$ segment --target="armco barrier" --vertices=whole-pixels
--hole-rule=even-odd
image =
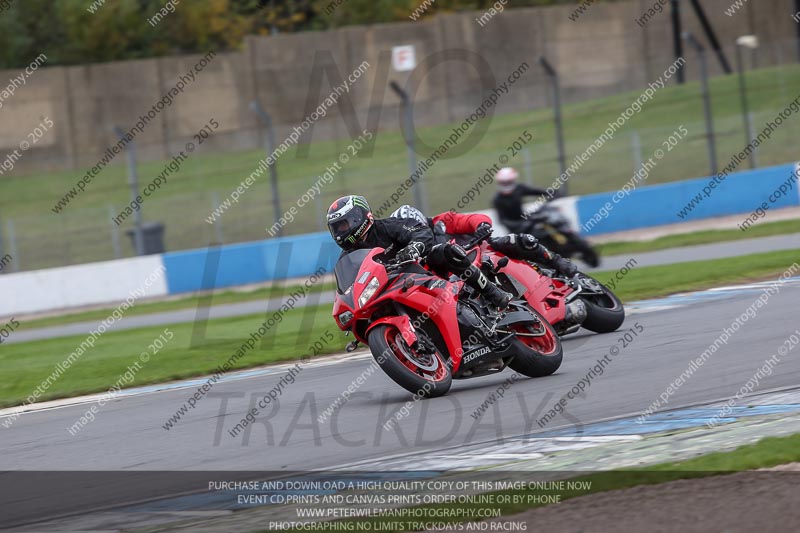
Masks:
[[[632,191],[625,197],[617,196],[618,203],[613,203],[618,191],[602,193],[579,197],[576,204],[581,232],[588,235],[596,235],[640,228],[671,224],[729,215],[749,213],[762,204],[783,183],[792,176],[796,164],[790,164],[731,174],[705,196],[682,218],[677,215],[708,185],[711,178],[703,178],[642,187]],[[794,190],[770,205],[771,209],[800,205],[800,194],[796,183]],[[612,206],[609,216],[585,229],[588,222],[605,207],[607,202]]]
[[[308,276],[322,267],[330,274],[340,253],[338,246],[333,242],[329,233],[325,232],[215,247],[162,254],[167,273],[169,294],[236,286],[267,281]]]

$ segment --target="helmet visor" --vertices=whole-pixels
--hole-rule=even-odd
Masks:
[[[331,234],[336,242],[341,245],[347,244],[351,244],[354,239],[350,239],[359,228],[364,221],[364,216],[360,209],[355,208],[351,210],[341,217],[328,223]]]

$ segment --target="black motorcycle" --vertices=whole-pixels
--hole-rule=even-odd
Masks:
[[[524,232],[532,234],[547,248],[563,257],[569,258],[578,257],[589,266],[593,268],[600,266],[600,256],[590,243],[573,231],[566,217],[560,212],[559,208],[550,202],[546,202],[539,208],[526,213],[525,218],[527,223]]]

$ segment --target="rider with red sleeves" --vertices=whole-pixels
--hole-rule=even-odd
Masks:
[[[428,219],[418,210],[410,206],[404,205],[391,215],[403,218],[425,219],[432,225],[435,234],[444,240],[455,239],[457,243],[462,243],[473,238],[491,234],[493,230],[490,217],[482,214],[462,214],[451,211],[445,212]],[[550,251],[531,235],[524,234],[512,234],[502,237],[492,237],[488,239],[488,243],[493,249],[512,258],[537,262],[554,269],[561,275],[570,278],[577,274],[577,268],[570,260]]]

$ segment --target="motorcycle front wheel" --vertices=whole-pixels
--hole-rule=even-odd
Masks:
[[[368,336],[368,344],[377,364],[392,380],[408,391],[422,398],[432,398],[444,395],[449,391],[452,383],[452,375],[445,359],[438,349],[432,354],[422,354],[408,345],[398,329],[392,325],[382,324],[371,330]]]
[[[542,377],[553,374],[560,367],[563,357],[563,350],[561,341],[551,324],[540,314],[533,309],[529,309],[539,319],[537,324],[512,324],[508,329],[517,334],[517,338],[513,341],[517,352],[509,366],[512,370],[529,377]]]

